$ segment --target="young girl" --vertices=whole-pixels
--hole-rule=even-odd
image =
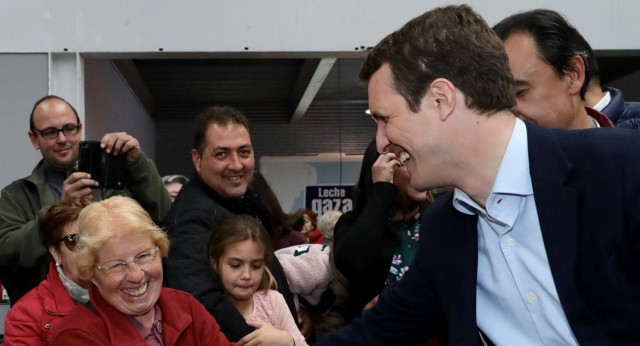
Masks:
[[[211,267],[221,278],[227,297],[230,301],[246,319],[248,324],[259,329],[241,339],[239,344],[253,340],[260,340],[281,338],[291,340],[298,346],[307,344],[304,338],[298,329],[282,295],[275,290],[275,280],[266,266],[273,256],[273,249],[270,237],[258,220],[248,215],[234,215],[223,220],[214,230],[208,246],[208,251]],[[265,326],[264,323],[272,327]]]

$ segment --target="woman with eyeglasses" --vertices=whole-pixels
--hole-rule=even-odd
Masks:
[[[169,248],[169,241],[165,233],[155,224],[141,206],[129,197],[115,196],[87,206],[81,213],[78,220],[78,241],[76,258],[79,276],[89,284],[90,304],[78,305],[60,321],[51,339],[51,345],[199,345],[231,345],[215,320],[196,299],[186,292],[162,287],[163,274],[161,257],[166,256]]]
[[[44,216],[39,220],[39,230],[41,241],[48,249],[52,259],[46,279],[16,302],[7,315],[5,321],[4,345],[47,345],[54,326],[70,311],[78,304],[85,304],[89,299],[87,287],[88,282],[80,279],[76,262],[77,253],[74,251],[78,240],[77,229],[77,219],[82,209],[89,203],[85,200],[77,199],[70,199],[52,204]]]

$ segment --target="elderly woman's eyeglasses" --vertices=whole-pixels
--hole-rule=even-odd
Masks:
[[[69,234],[57,240],[53,243],[53,245],[57,245],[63,241],[65,245],[70,251],[74,251],[76,247],[78,240],[78,234]]]
[[[96,268],[101,271],[106,275],[122,275],[127,271],[130,264],[136,264],[140,267],[150,263],[156,258],[159,251],[159,247],[154,247],[156,248],[146,250],[136,256],[133,260],[129,261],[119,260],[113,260],[105,263],[101,265],[97,265]]]

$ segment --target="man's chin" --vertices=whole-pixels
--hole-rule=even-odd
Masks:
[[[52,162],[51,161],[47,161],[48,165],[58,170],[68,170],[74,168],[76,163],[75,161],[61,161],[57,160]]]
[[[417,176],[411,176],[411,178],[409,182],[410,187],[419,192],[426,191],[429,189],[428,184],[424,184],[426,183],[424,181],[420,181]]]
[[[227,187],[223,193],[224,197],[231,199],[234,199],[239,198],[245,195],[247,190],[247,186],[245,183],[245,185],[237,187]]]

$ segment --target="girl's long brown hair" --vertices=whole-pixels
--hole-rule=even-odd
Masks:
[[[212,269],[215,271],[213,264],[221,265],[220,260],[221,260],[227,246],[243,241],[250,240],[255,242],[263,247],[265,256],[265,263],[263,276],[259,288],[260,290],[271,289],[277,289],[277,285],[275,279],[266,265],[271,261],[273,254],[273,247],[271,238],[261,223],[255,218],[248,215],[232,215],[221,221],[214,229],[207,248],[207,252],[209,257]]]

